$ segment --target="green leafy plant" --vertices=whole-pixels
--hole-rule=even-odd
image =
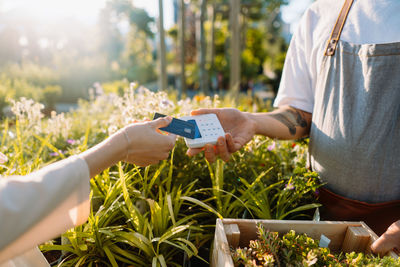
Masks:
[[[205,240],[202,227],[196,226],[197,214],[184,216],[183,212],[185,197],[190,196],[195,181],[185,187],[173,186],[169,192],[165,190],[170,182],[172,175],[162,180],[160,178],[166,165],[165,161],[154,172],[150,172],[150,167],[143,169],[136,167],[125,172],[123,166],[119,163],[117,172],[108,171],[92,180],[92,187],[94,192],[92,209],[87,224],[70,231],[63,235],[69,242],[63,245],[55,244],[41,246],[42,251],[55,250],[67,251],[67,255],[64,260],[66,266],[73,265],[79,265],[101,264],[107,262],[113,266],[119,266],[119,262],[138,266],[175,266],[176,257],[181,251],[190,257],[198,255],[198,248]],[[203,241],[195,243],[198,237],[203,237]],[[94,206],[96,202],[100,203],[96,211]]]
[[[292,230],[280,237],[278,233],[266,230],[260,223],[257,227],[258,240],[250,240],[249,247],[233,249],[230,249],[235,266],[279,266],[338,266],[400,266],[400,259],[396,259],[386,256],[382,258],[371,254],[355,253],[355,252],[343,254],[344,253],[332,254],[329,248],[323,248],[319,247],[319,242],[309,237],[305,234],[297,234]]]
[[[181,266],[190,263],[194,266],[207,265],[216,218],[308,218],[317,205],[314,192],[319,185],[317,176],[305,170],[306,146],[305,141],[277,141],[262,137],[256,137],[242,149],[233,155],[229,162],[218,161],[210,165],[201,154],[190,159],[186,154],[187,147],[182,139],[178,140],[170,158],[154,166],[143,168],[132,165],[120,164],[102,172],[91,180],[91,210],[87,223],[66,232],[60,237],[43,244],[40,248],[60,266]],[[6,119],[0,123],[1,152],[8,156],[8,161],[0,165],[1,176],[25,175],[55,161],[77,154],[102,141],[119,128],[129,123],[151,118],[155,110],[177,117],[188,114],[192,109],[232,106],[232,98],[208,97],[203,95],[189,99],[178,100],[176,92],[152,92],[140,86],[133,85],[122,92],[116,88],[113,93],[94,96],[90,101],[81,101],[77,110],[69,113],[43,117],[43,105],[25,98],[10,103],[14,116]],[[242,96],[237,107],[244,111],[262,111],[266,106],[260,106],[255,110],[251,96]]]

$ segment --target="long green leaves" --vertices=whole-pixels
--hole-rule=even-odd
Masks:
[[[64,243],[57,239],[41,246],[44,251],[63,250],[62,266],[151,266],[181,266],[183,260],[196,258],[202,262],[207,262],[216,218],[299,218],[317,206],[313,195],[318,177],[305,171],[306,146],[298,142],[278,142],[265,138],[257,137],[242,149],[234,154],[229,162],[218,161],[213,164],[207,163],[202,155],[189,158],[186,154],[187,146],[179,139],[169,159],[145,168],[123,163],[114,166],[91,179],[91,211],[86,223],[63,234]],[[133,92],[126,98],[117,98],[120,108],[106,97],[82,104],[74,113],[66,115],[59,125],[52,130],[55,121],[44,119],[34,127],[28,127],[27,119],[21,121],[10,119],[1,124],[1,148],[10,160],[0,168],[3,175],[18,174],[24,175],[44,165],[80,152],[103,140],[116,129],[135,119],[142,119],[153,112],[169,96],[164,92],[156,93],[145,91],[139,93]],[[217,106],[219,101],[206,98],[203,102],[187,100],[188,108],[192,109],[206,105]],[[181,105],[172,105],[165,113],[178,116],[184,113]],[[156,106],[144,112],[138,105],[149,102]],[[228,104],[227,99],[221,99],[222,103]]]
[[[118,164],[117,172],[111,171],[104,172],[104,179],[100,180],[100,176],[94,178],[92,182],[93,191],[100,195],[98,200],[103,200],[103,204],[99,206],[96,212],[93,208],[87,223],[83,226],[71,230],[64,236],[69,240],[69,244],[59,245],[43,245],[41,250],[62,250],[73,254],[82,260],[79,264],[96,263],[103,254],[111,266],[118,266],[118,262],[133,263],[140,266],[168,266],[170,262],[174,262],[177,253],[185,253],[190,257],[198,255],[198,248],[188,237],[189,231],[193,233],[192,238],[197,238],[203,230],[199,227],[194,226],[197,215],[183,216],[182,207],[186,201],[185,197],[192,194],[193,182],[184,187],[171,184],[171,192],[167,193],[162,185],[167,183],[159,183],[156,192],[154,186],[156,181],[163,176],[166,163],[162,163],[157,170],[151,171],[148,167],[143,173],[137,168],[133,171],[125,172],[123,164]],[[169,171],[166,179],[173,179]],[[94,257],[88,257],[84,256],[93,253]],[[137,183],[137,179],[142,181],[145,183]],[[157,199],[150,198],[157,194]],[[109,184],[103,182],[108,180]]]

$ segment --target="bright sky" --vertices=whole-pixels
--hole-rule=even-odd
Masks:
[[[52,20],[57,18],[61,18],[73,16],[79,18],[87,19],[91,20],[92,18],[96,16],[99,9],[103,7],[106,0],[36,0],[0,0],[0,10],[4,12],[12,11],[16,9],[18,10],[22,10],[27,13],[36,17]]]
[[[291,26],[291,32],[293,33],[295,29],[298,25],[298,23],[302,15],[306,9],[306,8],[310,6],[313,1],[314,0],[290,0],[290,1],[289,5],[285,6],[282,7],[282,18],[285,22],[290,24]]]
[[[68,17],[74,17],[84,22],[91,24],[96,22],[98,12],[105,4],[106,0],[0,0],[0,12],[7,12],[16,9],[23,10],[27,13],[42,19],[51,20]],[[295,28],[296,23],[307,6],[309,6],[312,0],[290,0],[289,6],[283,8],[283,18],[285,22],[293,24]],[[133,0],[134,6],[143,8],[147,10],[151,16],[158,16],[158,0]],[[164,24],[167,29],[173,24],[173,11],[172,0],[163,0],[164,4]]]
[[[35,17],[46,20],[51,20],[68,17],[74,17],[83,22],[91,24],[96,22],[97,16],[99,11],[105,4],[107,0],[0,0],[0,12],[9,12],[15,10],[22,10],[28,14],[34,15]],[[133,0],[134,5],[137,7],[143,8],[147,10],[151,16],[158,16],[158,0]],[[168,29],[173,23],[173,11],[172,0],[163,0],[164,4],[164,17],[165,25]]]

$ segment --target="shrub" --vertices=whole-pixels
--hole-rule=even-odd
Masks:
[[[64,242],[57,238],[41,246],[42,251],[64,251],[61,265],[154,266],[179,266],[196,257],[196,265],[207,262],[216,218],[308,218],[310,212],[316,207],[314,192],[318,186],[318,176],[305,170],[306,142],[279,141],[256,137],[226,163],[219,160],[211,165],[200,155],[190,158],[186,156],[186,147],[183,140],[179,139],[169,159],[154,166],[143,168],[121,163],[105,171],[91,180],[91,212],[87,223],[69,231],[62,235]],[[15,174],[25,175],[47,164],[85,150],[101,141],[121,127],[132,122],[152,118],[155,111],[176,116],[188,115],[191,110],[201,107],[217,107],[231,105],[232,99],[202,96],[191,99],[176,100],[176,92],[153,92],[133,84],[122,96],[113,93],[96,95],[89,101],[80,100],[79,109],[67,114],[54,114],[49,118],[43,118],[40,105],[26,99],[14,102],[13,109],[17,118],[3,121],[0,127],[2,152],[10,159],[0,167],[0,173],[5,176]],[[252,99],[247,96],[241,99],[238,109],[256,112]]]

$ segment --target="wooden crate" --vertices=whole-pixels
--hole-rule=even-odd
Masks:
[[[250,240],[257,240],[257,224],[261,223],[266,229],[277,232],[282,235],[294,229],[298,233],[304,233],[316,240],[319,240],[322,234],[331,240],[329,247],[334,252],[342,251],[347,252],[354,251],[358,252],[371,253],[370,246],[378,237],[364,222],[330,221],[323,221],[319,222],[313,221],[277,220],[229,219],[217,219],[214,242],[213,252],[211,262],[211,267],[232,267],[234,266],[230,251],[230,246],[235,248],[239,247],[248,247]],[[397,258],[397,254],[393,252],[388,252],[390,256]]]

